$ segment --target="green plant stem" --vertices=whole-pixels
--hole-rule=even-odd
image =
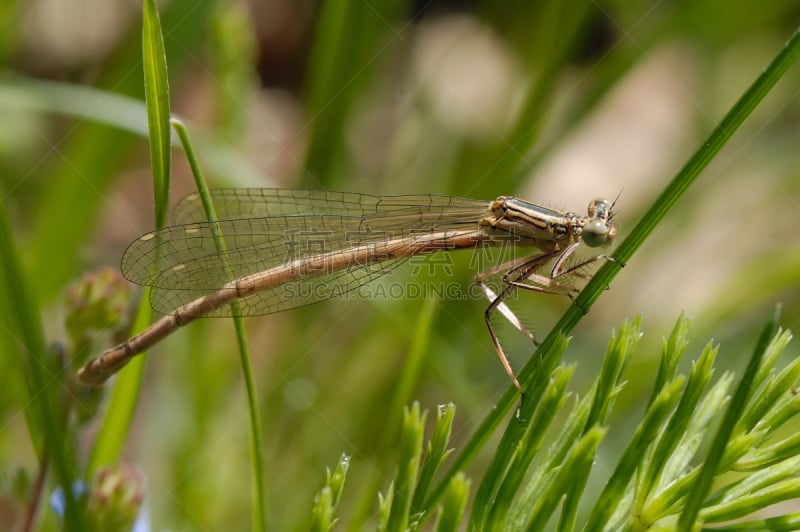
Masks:
[[[244,379],[247,398],[250,427],[250,449],[253,472],[253,530],[267,530],[266,513],[266,494],[262,450],[260,418],[258,404],[258,396],[244,324],[240,317],[239,304],[236,300],[231,305],[232,317],[236,334],[241,367]],[[216,224],[217,218],[209,190],[187,129],[180,120],[174,119],[171,122],[179,137],[190,165],[195,182],[207,219]],[[215,244],[219,252],[224,252],[226,248],[223,235],[215,231]],[[226,261],[225,268],[230,274],[230,266]]]

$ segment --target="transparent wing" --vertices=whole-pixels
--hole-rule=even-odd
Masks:
[[[199,222],[170,227],[143,235],[129,246],[122,259],[122,274],[135,283],[152,286],[151,303],[156,310],[166,313],[201,296],[220,289],[228,282],[300,259],[318,257],[357,246],[397,239],[410,239],[415,235],[474,226],[487,209],[488,202],[441,196],[413,196],[379,197],[351,194],[263,189],[248,191],[230,189],[216,192],[214,202],[219,198],[218,215],[232,217],[215,223]],[[322,272],[264,290],[240,300],[240,315],[266,314],[344,295],[395,268],[406,259],[390,259],[377,264],[357,264]],[[242,217],[254,209],[258,198],[264,200],[265,194],[275,202],[279,196],[284,203],[283,207],[262,208],[262,212],[273,213],[282,208],[284,214],[258,217]],[[224,237],[226,251],[218,252],[214,236],[216,230]],[[285,214],[309,208],[318,206],[325,214]],[[195,215],[196,207],[183,207],[180,216]],[[230,307],[226,306],[209,315],[231,315]],[[357,214],[331,214],[345,212],[353,203]],[[296,198],[295,204],[286,198]]]
[[[411,207],[432,208],[465,208],[484,207],[489,202],[449,196],[427,194],[423,195],[377,196],[356,193],[272,188],[223,188],[210,191],[218,219],[229,219],[271,217],[280,217],[290,215],[324,215],[357,216],[390,212]],[[194,222],[203,222],[207,220],[198,194],[194,193],[182,198],[173,210],[173,219],[176,226]]]

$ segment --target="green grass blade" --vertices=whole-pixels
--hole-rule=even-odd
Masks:
[[[651,395],[648,404],[652,402],[660,392],[662,388],[674,378],[679,362],[683,355],[688,345],[688,331],[689,321],[682,312],[673,329],[668,340],[663,340],[662,355],[656,381]]]
[[[0,274],[6,296],[13,304],[13,310],[7,318],[20,345],[19,351],[26,354],[25,371],[31,411],[26,411],[31,438],[37,446],[38,467],[46,468],[47,462],[52,461],[64,498],[64,513],[63,520],[65,530],[83,530],[82,515],[73,491],[73,483],[75,479],[75,465],[63,424],[61,402],[56,400],[63,394],[61,376],[55,373],[56,367],[45,358],[47,350],[39,312],[17,259],[17,254],[3,201],[0,201]]]
[[[170,107],[168,77],[163,35],[157,6],[155,0],[145,0],[143,12],[143,31],[142,35],[145,96],[150,137],[151,162],[156,212],[155,226],[160,229],[166,225],[168,213],[168,201],[171,165],[170,132]]]
[[[391,513],[394,494],[394,483],[390,483],[385,496],[379,492],[378,495],[378,523],[375,529],[380,532],[388,530],[387,524]]]
[[[508,526],[507,520],[512,504],[530,466],[541,447],[543,441],[555,417],[560,411],[567,398],[565,390],[574,370],[574,366],[565,367],[561,366],[553,372],[548,386],[542,398],[531,411],[532,415],[527,411],[522,414],[523,419],[532,419],[527,425],[525,435],[519,442],[513,460],[508,468],[491,506],[488,516],[486,529],[499,531],[506,530]]]
[[[586,431],[594,426],[601,426],[606,424],[618,393],[623,371],[641,337],[641,315],[632,320],[624,322],[618,334],[612,336],[598,378],[591,411],[586,423]]]
[[[519,419],[515,418],[508,425],[476,494],[471,518],[472,528],[480,529],[484,527],[492,504],[510,465],[516,454],[518,446],[525,433],[529,420],[533,414],[533,409],[544,397],[556,364],[561,357],[568,343],[567,338],[559,337],[548,354],[548,359],[543,360],[534,385],[527,388],[529,390],[522,399]],[[463,460],[473,452],[477,452],[476,447],[459,454],[451,468],[457,466],[461,468],[465,467]],[[520,400],[519,392],[514,389],[515,397]],[[479,434],[486,425],[482,425],[478,430]],[[467,445],[473,444],[471,440]]]
[[[747,532],[767,530],[771,532],[795,532],[800,529],[800,512],[796,512],[790,514],[758,520],[739,522],[725,526],[705,527],[701,530],[707,531],[722,532],[744,531]]]
[[[143,32],[143,55],[145,94],[148,119],[155,204],[156,227],[161,228],[166,225],[171,164],[169,117],[169,100],[166,64],[163,39],[157,7],[154,0],[145,0],[143,10],[144,15]],[[108,408],[98,434],[90,463],[90,472],[117,460],[121,453],[139,397],[146,358],[139,355],[119,376]],[[149,305],[149,291],[144,293],[133,331],[137,332],[149,325],[152,315]]]
[[[23,110],[62,115],[85,122],[91,122],[109,127],[108,131],[117,130],[111,140],[127,137],[126,133],[140,137],[148,137],[148,126],[146,105],[139,99],[91,87],[75,85],[59,81],[34,79],[20,76],[7,77],[0,74],[0,110],[9,109]],[[233,184],[263,182],[267,176],[238,151],[213,132],[201,131],[194,127],[194,143],[204,155],[204,165],[213,174]],[[85,142],[91,149],[92,162],[96,165],[105,160],[107,154],[103,152],[104,146],[97,146],[97,137],[102,140],[109,136],[105,133]],[[114,169],[111,161],[103,162],[98,170],[113,175]],[[172,142],[172,148],[181,146],[176,137]],[[95,171],[94,165],[86,171]],[[116,155],[115,162],[121,156]]]
[[[341,497],[348,469],[349,469],[350,458],[346,455],[342,454],[333,472],[328,468],[326,472],[326,482],[322,489],[315,495],[312,506],[311,519],[311,524],[310,528],[312,532],[327,532],[332,530],[337,521],[335,513]]]
[[[415,402],[410,408],[406,408],[404,412],[403,427],[399,449],[398,467],[393,484],[394,490],[390,512],[387,521],[386,530],[393,531],[406,531],[412,522],[410,512],[414,492],[416,488],[421,460],[425,420],[428,412],[421,412],[419,403]]]
[[[509,514],[509,525],[519,530],[524,524],[531,509],[541,497],[544,492],[552,482],[573,445],[580,437],[584,430],[591,408],[592,400],[597,384],[595,379],[591,392],[574,404],[566,418],[561,424],[559,429],[542,460],[537,465],[528,477],[529,479],[517,495]]]
[[[607,428],[599,427],[593,427],[584,433],[570,450],[561,468],[559,468],[553,480],[531,510],[526,527],[528,531],[546,530],[546,524],[556,509],[559,503],[573,488],[577,478],[578,484],[582,484],[582,479],[587,477],[596,458],[597,448],[607,432]]]
[[[631,442],[625,450],[614,471],[609,478],[603,491],[597,501],[585,530],[593,530],[602,531],[625,495],[628,487],[634,477],[636,470],[642,466],[645,454],[649,446],[658,436],[661,425],[681,398],[681,390],[684,380],[683,376],[678,376],[673,381],[662,388],[661,392],[650,405],[642,421],[637,428]]]
[[[233,322],[236,334],[239,356],[246,389],[250,427],[250,446],[253,486],[253,530],[267,530],[266,497],[266,484],[264,476],[264,461],[262,453],[263,446],[261,439],[262,433],[258,403],[258,394],[252,366],[249,346],[245,329],[240,314],[238,302],[234,300],[231,304]],[[206,217],[211,222],[217,222],[217,217],[208,187],[187,129],[180,120],[173,120],[172,123],[180,139],[190,165],[195,182]],[[217,231],[214,236],[217,250],[221,252],[226,251],[225,236]],[[230,265],[226,262],[225,266],[231,276]]]
[[[350,457],[343,453],[340,457],[338,462],[334,471],[326,476],[326,487],[331,487],[333,509],[335,510],[341,500],[347,473],[349,469],[350,461]]]
[[[745,517],[770,506],[800,497],[800,479],[793,478],[779,481],[757,492],[747,494],[733,501],[729,501],[718,505],[705,508],[700,512],[700,519],[704,522],[725,522]]]
[[[775,311],[761,333],[755,349],[723,420],[712,443],[707,456],[693,485],[691,493],[688,495],[686,505],[679,519],[678,525],[680,530],[689,530],[694,524],[702,506],[711,489],[712,483],[722,460],[734,429],[746,407],[748,401],[753,392],[751,384],[761,365],[762,358],[777,330],[780,316],[780,308],[776,307]]]
[[[439,405],[437,412],[436,422],[433,435],[427,446],[411,506],[411,515],[424,513],[423,502],[446,457],[451,453],[448,447],[452,430],[452,426],[455,415],[455,405],[451,403],[444,405]],[[450,490],[454,489],[451,483]]]
[[[435,523],[434,528],[435,532],[453,532],[461,530],[461,524],[469,497],[470,481],[462,472],[453,477],[443,499],[440,512]]]
[[[659,482],[669,461],[678,459],[677,451],[686,451],[689,446],[685,445],[679,448],[680,441],[686,434],[690,432],[689,427],[704,393],[713,374],[713,364],[716,358],[717,349],[708,344],[698,360],[693,365],[687,384],[682,393],[681,400],[666,426],[654,451],[638,488],[640,499],[646,497]]]
[[[641,317],[637,316],[634,320],[624,322],[618,334],[612,335],[603,364],[596,382],[595,390],[591,408],[585,424],[584,434],[597,427],[606,427],[609,422],[609,417],[623,383],[622,379],[623,371],[632,355],[642,335],[641,328]],[[572,487],[565,494],[557,530],[573,530],[577,516],[578,505],[585,489],[590,469],[586,468],[575,473],[572,477]]]
[[[333,503],[333,495],[330,487],[325,486],[314,497],[312,509],[312,518],[310,528],[310,532],[328,532],[333,529],[335,522]]]

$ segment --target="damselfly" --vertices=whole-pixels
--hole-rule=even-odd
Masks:
[[[145,234],[129,245],[122,259],[122,273],[132,282],[150,287],[150,301],[155,310],[167,314],[134,337],[109,349],[78,371],[82,382],[99,385],[135,356],[184,325],[202,316],[263,315],[341,296],[390,271],[410,257],[436,251],[495,246],[512,241],[514,245],[537,248],[540,253],[507,261],[475,276],[484,294],[490,301],[484,315],[491,339],[503,366],[517,388],[522,390],[489,319],[498,310],[512,325],[536,343],[534,335],[515,316],[504,301],[518,288],[573,297],[575,277],[587,277],[584,267],[607,256],[599,255],[580,261],[572,259],[576,248],[582,243],[590,247],[610,246],[616,236],[612,202],[600,198],[589,203],[587,216],[552,210],[506,195],[490,201],[435,195],[373,196],[363,194],[279,189],[220,189],[211,192],[219,222],[198,221],[205,219],[198,195],[190,195],[175,207],[176,225]],[[501,275],[502,285],[497,293],[485,280]]]

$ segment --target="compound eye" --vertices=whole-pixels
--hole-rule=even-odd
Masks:
[[[608,200],[596,199],[589,204],[588,211],[589,218],[599,218],[604,220],[608,219],[611,211],[612,205]]]
[[[605,246],[610,244],[609,234],[610,230],[608,226],[599,220],[590,220],[584,225],[581,235],[583,242],[590,247],[594,247]]]

